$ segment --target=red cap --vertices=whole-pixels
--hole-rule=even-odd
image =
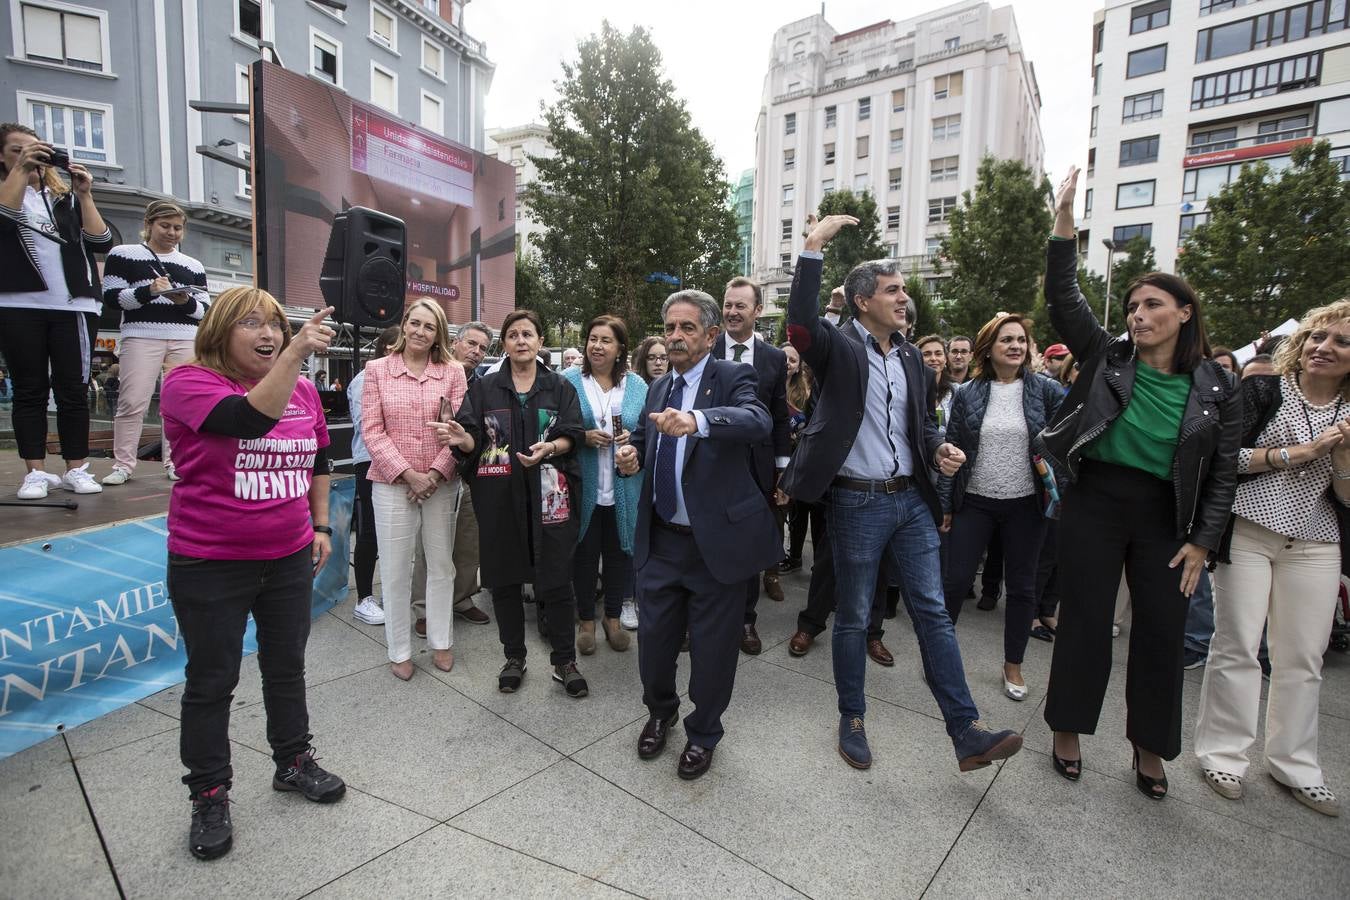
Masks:
[[[1042,357],[1049,359],[1065,357],[1071,354],[1066,345],[1062,343],[1055,343],[1046,348],[1043,352]]]

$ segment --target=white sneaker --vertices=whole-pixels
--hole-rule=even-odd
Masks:
[[[632,600],[625,600],[622,605],[620,619],[620,623],[623,628],[630,631],[636,631],[638,627],[638,619],[636,602]]]
[[[367,596],[359,601],[353,609],[353,617],[362,622],[372,625],[382,625],[385,621],[385,615],[379,602],[372,596]]]
[[[23,482],[17,493],[18,499],[30,500],[46,499],[50,488],[61,485],[61,478],[41,470],[34,470],[27,473]]]
[[[68,470],[58,483],[65,489],[80,494],[92,494],[102,492],[103,488],[88,471],[89,463],[80,467]]]
[[[1112,629],[1112,637],[1116,638],[1120,636],[1121,631],[1121,627],[1113,624]]]
[[[165,469],[167,479],[173,482],[181,481],[181,476],[177,476],[175,468],[172,464],[166,464]]]
[[[106,486],[109,485],[115,486],[123,484],[132,478],[132,474],[130,470],[120,465],[114,465],[113,470],[102,478],[101,483]]]

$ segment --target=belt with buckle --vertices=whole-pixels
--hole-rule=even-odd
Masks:
[[[680,535],[691,536],[694,532],[690,526],[682,525],[665,521],[658,517],[653,516],[653,521],[656,526]]]
[[[872,480],[837,477],[832,481],[832,486],[862,492],[880,492],[889,494],[907,490],[911,485],[911,479],[907,476],[897,476],[884,480]]]

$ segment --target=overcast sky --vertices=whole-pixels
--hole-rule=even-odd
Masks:
[[[626,33],[637,24],[649,29],[663,56],[666,74],[689,109],[696,126],[712,141],[732,181],[754,164],[754,129],[774,30],[787,23],[820,12],[820,0],[682,0],[474,0],[466,7],[464,23],[469,34],[486,42],[488,55],[497,67],[487,99],[486,123],[489,128],[541,121],[540,104],[553,102],[563,59],[576,59],[578,40],[598,31],[604,19]],[[1025,52],[1034,65],[1042,97],[1041,125],[1047,149],[1046,166],[1055,185],[1070,163],[1086,164],[1090,104],[1090,53],[1092,16],[1103,0],[993,0],[992,6],[1012,5]],[[827,0],[825,18],[840,33],[888,19],[901,20],[950,5],[936,0]]]

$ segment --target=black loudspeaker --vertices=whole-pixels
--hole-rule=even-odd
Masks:
[[[335,216],[319,280],[321,291],[327,304],[334,308],[333,320],[342,323],[383,327],[397,324],[402,317],[406,288],[406,225],[401,219],[368,208],[353,206]]]

